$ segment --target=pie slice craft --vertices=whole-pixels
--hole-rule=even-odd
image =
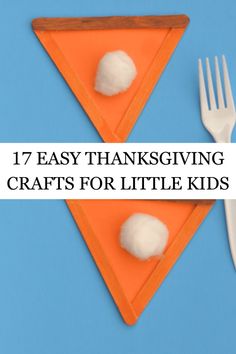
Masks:
[[[68,84],[102,138],[106,142],[125,142],[127,138],[171,56],[183,34],[189,22],[188,16],[183,15],[167,16],[114,17],[80,18],[39,18],[32,21],[33,30]],[[126,92],[110,97],[105,96],[95,91],[94,86],[98,63],[105,53],[117,50],[124,50],[133,60],[137,69],[137,76],[131,86]]]
[[[183,15],[172,16],[111,17],[99,18],[41,18],[33,20],[32,24],[34,32],[52,59],[105,142],[125,142],[127,138],[186,28],[189,22],[188,16]],[[212,206],[213,202],[202,203],[198,202],[131,200],[66,200],[67,204],[100,271],[114,300],[118,307],[125,322],[130,325],[134,324],[181,254]],[[160,259],[154,258],[148,261],[141,261],[133,257],[121,248],[119,244],[119,233],[122,223],[132,214],[137,212],[150,214],[159,218],[166,224],[170,232],[169,242],[164,254]],[[138,74],[131,87],[124,93],[111,97],[103,96],[94,90],[95,77],[98,63],[105,53],[113,50],[123,50],[132,58],[136,65]]]
[[[208,213],[213,204],[212,201],[197,204],[194,202],[137,200],[67,200],[67,204],[99,269],[120,312],[125,322],[129,325],[135,324],[142,312],[157,290],[181,254]],[[153,258],[147,261],[142,261],[132,256],[120,247],[119,240],[120,227],[129,216],[135,213],[144,213],[152,215],[163,221],[168,227],[170,234],[168,244],[163,256],[160,258]]]

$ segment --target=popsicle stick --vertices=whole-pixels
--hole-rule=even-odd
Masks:
[[[189,18],[185,15],[173,15],[169,16],[125,16],[105,17],[93,18],[95,17],[81,18],[37,18],[32,21],[32,26],[34,30],[91,30],[114,29],[120,29],[143,28],[185,28],[189,22]]]
[[[215,201],[216,200],[198,199],[200,200],[196,199],[185,199],[181,200],[175,200],[173,201],[180,202],[186,202],[184,203],[188,202],[196,204],[211,204],[212,202],[212,205]]]

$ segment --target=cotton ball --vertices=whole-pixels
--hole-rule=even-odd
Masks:
[[[127,251],[134,256],[142,260],[145,260],[153,256],[160,256],[163,252],[167,244],[169,232],[166,226],[162,221],[155,217],[147,214],[137,213],[130,216],[124,223],[121,228],[120,241],[121,247]]]
[[[118,51],[109,52],[105,54],[99,62],[96,77],[95,86],[95,90],[100,93],[109,96],[115,95],[128,89],[131,85],[136,76],[137,72],[136,67],[132,59],[128,55],[128,54],[121,50],[116,50]]]

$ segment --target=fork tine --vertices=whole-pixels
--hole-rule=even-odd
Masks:
[[[208,83],[209,97],[210,102],[210,106],[211,110],[215,110],[216,108],[216,104],[214,91],[212,79],[211,70],[209,60],[210,59],[206,58],[206,67]]]
[[[224,101],[222,87],[221,78],[219,69],[219,65],[217,56],[215,56],[215,65],[216,81],[217,89],[218,101],[218,105],[219,109],[224,108]]]
[[[232,109],[235,110],[233,97],[231,87],[229,76],[226,59],[224,55],[222,57],[223,66],[224,80],[225,88],[225,92],[227,107]]]
[[[203,70],[202,66],[202,62],[200,58],[198,61],[199,83],[199,87],[200,97],[200,102],[202,115],[209,109],[208,106],[206,91],[205,83],[204,78]]]

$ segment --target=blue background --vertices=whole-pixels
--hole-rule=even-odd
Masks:
[[[141,354],[145,353],[182,354],[236,353],[235,335],[236,321],[236,275],[230,257],[222,202],[218,201],[212,211],[143,314],[137,325],[131,328],[124,324],[63,201],[0,201],[0,354],[7,354]],[[83,111],[32,32],[30,23],[32,18],[43,16],[88,16],[187,13],[191,19],[190,25],[129,138],[129,142],[212,142],[211,138],[201,124],[199,113],[197,77],[197,57],[227,54],[233,89],[236,95],[236,47],[235,43],[236,23],[236,0],[200,0],[194,1],[158,0],[99,0],[38,0],[0,0],[1,19],[0,24],[0,142],[100,142],[100,138]]]

